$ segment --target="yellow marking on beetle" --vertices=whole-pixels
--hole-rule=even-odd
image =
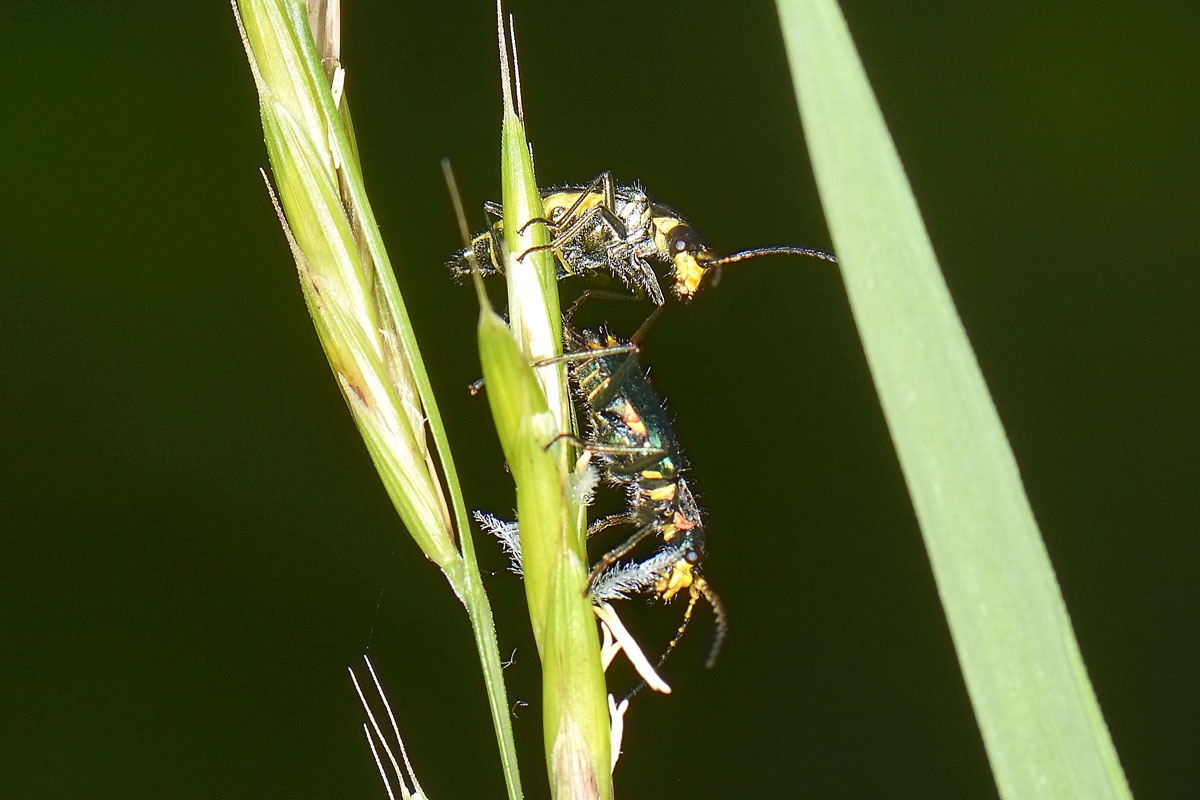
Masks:
[[[675,511],[673,521],[675,527],[679,530],[689,530],[695,528],[698,523],[695,521],[685,516],[678,511]]]
[[[498,271],[503,271],[502,266],[499,262],[499,257],[495,250],[490,232],[485,232],[475,237],[471,240],[470,249],[471,252],[477,252],[477,245],[483,240],[488,240],[488,252],[492,268]]]
[[[704,277],[708,273],[708,268],[702,265],[693,254],[685,252],[676,255],[673,260],[676,279],[675,291],[681,298],[691,298],[696,294]]]
[[[651,501],[660,501],[673,500],[676,493],[675,489],[677,484],[671,483],[667,485],[654,490],[647,494]]]
[[[695,295],[708,269],[696,258],[696,254],[689,252],[671,253],[668,238],[671,231],[682,223],[677,217],[655,217],[653,221],[655,231],[654,236],[655,245],[659,252],[671,258],[676,280],[675,291],[681,298],[690,299]]]
[[[681,590],[691,587],[694,580],[693,571],[694,567],[684,559],[681,559],[674,564],[670,573],[660,578],[655,586],[664,601],[670,600]]]
[[[602,372],[602,368],[600,364],[593,360],[589,360],[581,363],[580,370],[589,369],[586,373],[581,374],[579,383],[589,383],[596,379],[596,376]]]
[[[655,244],[659,251],[664,253],[668,252],[666,237],[674,228],[681,224],[681,220],[675,217],[666,216],[653,218],[653,223],[655,230]]]
[[[553,220],[556,212],[562,214],[574,205],[580,198],[580,191],[565,191],[563,192],[556,192],[546,196],[542,200],[544,209],[548,217]],[[575,211],[576,219],[591,209],[602,204],[604,199],[602,192],[592,192],[582,199]],[[555,220],[556,224],[561,223],[562,219]]]
[[[624,402],[620,415],[623,422],[642,438],[648,438],[648,431],[644,423],[634,407],[629,402]]]
[[[596,397],[607,389],[611,379],[606,378],[587,394],[587,402],[590,407],[595,408]],[[579,380],[581,386],[587,383],[599,373],[599,370],[588,375],[589,381]]]

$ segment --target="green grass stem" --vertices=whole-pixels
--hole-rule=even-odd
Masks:
[[[506,325],[492,312],[477,282],[481,305],[479,332],[481,361],[497,430],[515,482],[525,585],[531,623],[543,668],[544,736],[552,792],[554,797],[611,797],[609,721],[596,621],[586,591],[588,568],[585,508],[568,489],[573,466],[567,441],[545,450],[558,433],[571,430],[570,399],[562,363],[533,368],[533,363],[562,354],[561,324],[554,259],[548,250],[517,257],[549,239],[544,224],[525,226],[529,220],[544,216],[519,106],[519,83],[514,87],[515,51],[510,71],[503,16],[498,3],[497,18],[505,101],[502,125],[502,188],[510,325]]]
[[[305,298],[327,358],[382,480],[405,526],[426,555],[440,566],[468,613],[481,662],[509,798],[522,797],[509,711],[492,616],[477,567],[466,509],[440,414],[414,334],[366,194],[346,98],[334,96],[341,77],[336,3],[323,4],[313,20],[318,23],[319,49],[310,28],[309,7],[303,0],[240,0],[234,4],[259,96],[263,126],[284,228],[293,251]],[[427,430],[435,446],[427,446]]]

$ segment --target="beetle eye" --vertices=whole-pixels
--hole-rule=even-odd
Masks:
[[[697,252],[704,249],[695,231],[687,225],[680,224],[673,228],[670,235],[669,248],[672,256],[687,252]]]

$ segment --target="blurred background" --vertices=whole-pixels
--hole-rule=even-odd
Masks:
[[[344,407],[305,312],[290,256],[256,170],[266,162],[252,81],[227,4],[116,3],[6,4],[0,18],[9,50],[0,238],[5,468],[0,484],[4,575],[0,582],[0,794],[9,797],[383,797],[345,668],[370,652],[398,713],[418,773],[432,798],[502,797],[502,783],[467,619],[444,580],[402,530]],[[1182,5],[881,3],[842,3],[1020,465],[1092,679],[1135,795],[1180,797],[1198,785],[1198,597],[1198,225],[1196,8]],[[644,353],[693,462],[694,485],[710,515],[710,579],[728,604],[732,630],[714,670],[702,666],[712,621],[706,610],[666,670],[674,696],[637,698],[615,780],[621,797],[996,797],[917,528],[836,270],[780,258],[729,270],[720,286],[659,319]],[[584,4],[514,0],[527,121],[542,183],[585,182],[606,168],[680,209],[718,250],[786,243],[828,247],[772,3],[613,2]],[[487,3],[346,3],[343,55],[367,184],[439,396],[470,507],[506,514],[515,503],[484,403],[464,390],[480,372],[474,348],[475,300],[441,266],[460,243],[437,161],[451,156],[470,211],[498,193],[499,89],[493,7]],[[492,542],[476,540],[493,598],[512,699],[528,797],[545,797],[537,663],[519,585]],[[665,642],[681,611],[629,603],[623,615],[642,637]],[[628,333],[647,309],[613,308],[612,322]]]

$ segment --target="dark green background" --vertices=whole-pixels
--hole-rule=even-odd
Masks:
[[[225,3],[6,3],[3,230],[3,576],[0,581],[0,793],[7,797],[382,797],[345,670],[369,649],[390,691],[425,788],[435,798],[500,797],[500,779],[467,621],[445,582],[402,531],[345,410],[308,321],[288,253],[256,171],[266,161],[251,78]],[[1002,7],[844,2],[847,16],[1015,451],[1095,687],[1135,793],[1177,798],[1200,785],[1197,714],[1198,326],[1197,20],[1172,5],[1015,3]],[[702,669],[707,614],[668,670],[676,695],[641,698],[632,711],[617,782],[622,797],[995,797],[916,525],[836,272],[810,263],[776,260],[735,272],[690,308],[672,308],[657,324],[646,353],[693,461],[695,483],[711,516],[711,580],[728,602],[732,631],[716,669]],[[682,209],[719,249],[790,242],[828,247],[772,4],[514,2],[528,121],[543,183],[586,180],[607,167]],[[499,97],[491,5],[370,3],[346,9],[344,59],[369,189],[445,413],[469,505],[506,512],[514,502],[483,404],[463,391],[480,370],[473,349],[474,301],[440,266],[458,242],[437,159],[452,156],[470,208],[497,194]],[[544,797],[536,656],[520,606],[521,590],[494,546],[479,540],[505,653],[517,647],[509,690],[531,704],[515,720],[529,796]],[[648,636],[665,636],[675,613],[634,604],[625,615]]]

